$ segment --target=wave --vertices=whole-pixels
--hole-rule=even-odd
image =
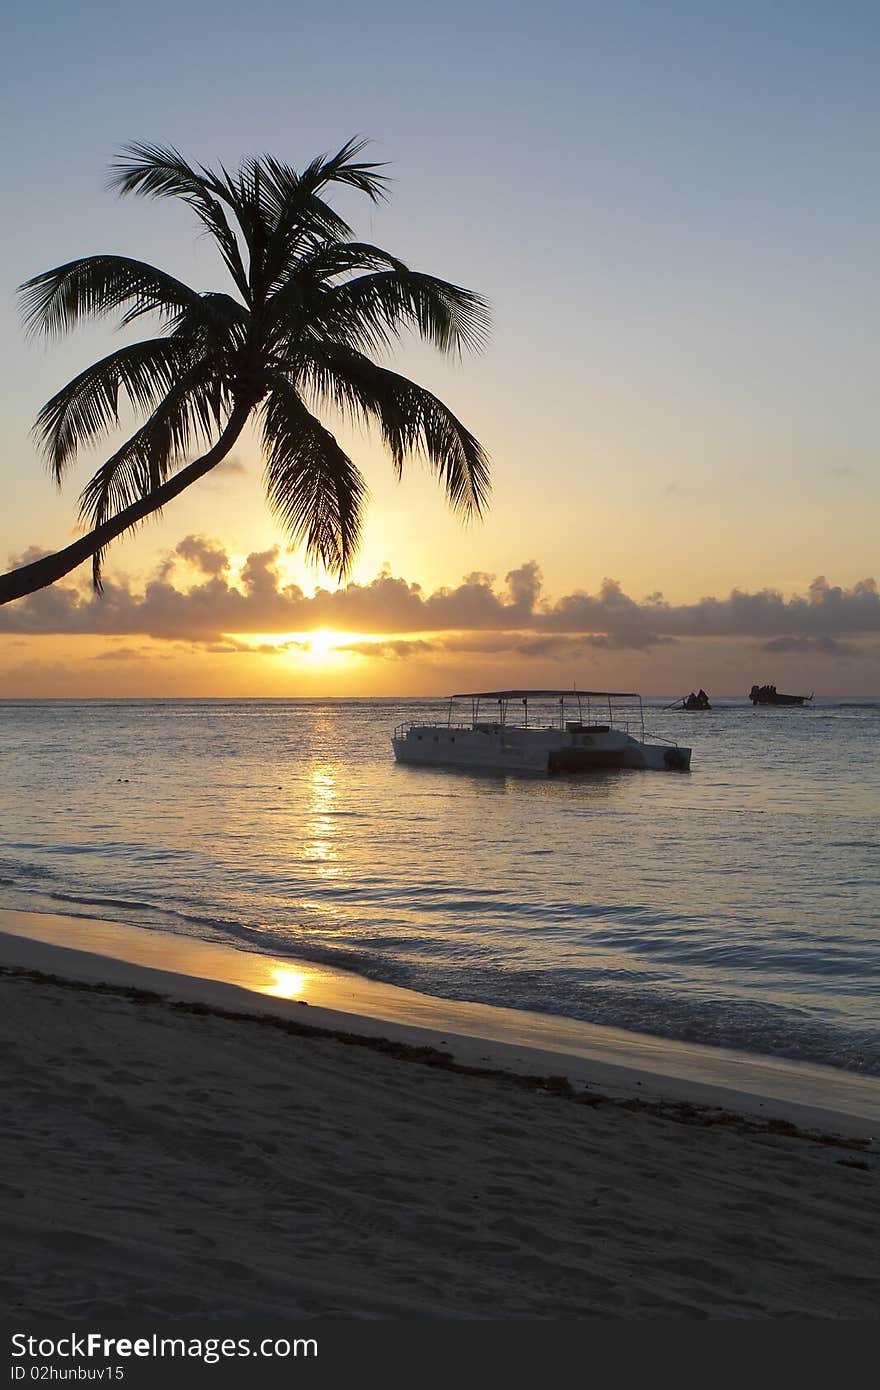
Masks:
[[[618,970],[516,969],[495,964],[488,968],[469,959],[458,965],[430,949],[436,944],[429,939],[390,935],[336,945],[284,927],[251,924],[207,914],[190,913],[132,899],[57,892],[41,895],[76,909],[109,908],[139,927],[236,945],[249,953],[314,962],[440,998],[552,1015],[669,1039],[829,1066],[880,1077],[880,1039],[875,1029],[813,1018],[796,1004],[762,1003],[722,994],[704,997],[672,993],[666,978]],[[69,915],[85,921],[101,913],[73,910]]]
[[[75,905],[107,907],[136,912],[147,911],[151,912],[160,911],[155,904],[138,900],[100,896],[91,896],[67,893],[59,890],[51,890],[45,895],[53,900]]]

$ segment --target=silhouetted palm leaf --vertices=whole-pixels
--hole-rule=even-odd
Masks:
[[[60,481],[65,469],[74,458],[79,447],[90,443],[119,424],[119,392],[124,389],[132,406],[142,413],[153,409],[160,397],[171,391],[178,375],[191,365],[195,350],[187,339],[171,337],[138,342],[121,349],[83,371],[47,402],[38,415],[35,428],[56,481]]]
[[[304,544],[309,556],[343,576],[347,572],[359,543],[367,491],[363,476],[332,435],[308,409],[292,386],[282,378],[277,378],[263,406],[263,440],[267,461],[265,478],[270,504],[294,541]]]
[[[194,170],[173,147],[163,147],[132,143],[112,165],[108,186],[124,193],[136,192],[155,197],[179,197],[191,207],[206,231],[214,238],[233,279],[241,293],[247,295],[247,280],[239,246],[221,205],[221,199],[228,201],[228,190],[216,176],[201,166]]]
[[[488,461],[478,441],[437,397],[409,379],[374,363],[360,353],[339,345],[326,345],[314,351],[310,359],[303,364],[301,375],[318,397],[329,399],[335,407],[378,426],[400,477],[408,457],[422,457],[443,481],[450,504],[468,516],[481,513],[487,501],[490,489]]]
[[[207,444],[219,427],[230,402],[218,388],[209,362],[199,361],[172,386],[146,422],[113,456],[102,465],[82,491],[80,499],[80,518],[94,528],[101,526],[108,518],[155,492],[167,478],[175,464],[181,462],[194,444]],[[93,556],[93,583],[96,590],[101,591],[102,548]]]
[[[480,296],[460,287],[424,274],[399,268],[362,276],[335,287],[331,293],[343,321],[350,323],[352,336],[360,338],[366,347],[388,346],[404,327],[414,330],[442,351],[480,350],[486,343],[489,325],[485,303]]]
[[[19,292],[26,331],[33,335],[58,336],[75,328],[84,317],[107,316],[127,304],[126,322],[142,314],[154,312],[166,319],[199,299],[198,293],[172,276],[146,263],[115,255],[99,255],[79,259],[37,276],[21,285]]]

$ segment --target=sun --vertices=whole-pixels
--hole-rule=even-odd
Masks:
[[[299,653],[315,664],[332,665],[347,664],[362,657],[364,643],[370,640],[357,633],[345,632],[328,628],[321,628],[299,635]]]
[[[345,632],[325,627],[313,630],[277,633],[247,633],[247,641],[253,645],[252,649],[266,654],[285,653],[291,662],[302,663],[316,670],[320,668],[340,668],[364,659],[374,639],[355,632]]]
[[[325,658],[333,649],[335,644],[339,639],[339,634],[329,629],[321,628],[310,635],[308,651],[311,656],[318,658]]]

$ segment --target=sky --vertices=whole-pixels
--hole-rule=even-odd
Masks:
[[[754,682],[819,693],[880,694],[877,412],[880,8],[868,3],[559,3],[336,4],[94,3],[19,5],[7,21],[0,101],[6,131],[0,306],[0,560],[63,547],[76,533],[77,493],[103,455],[87,453],[60,493],[48,477],[30,431],[39,408],[60,385],[118,341],[109,322],[48,345],[24,339],[14,292],[23,279],[76,256],[109,249],[151,261],[200,288],[225,288],[222,269],[181,205],[118,197],[106,190],[107,165],[127,141],[171,142],[192,160],[209,164],[269,152],[296,166],[363,134],[393,180],[386,204],[342,200],[357,232],[416,266],[482,292],[493,304],[494,332],[486,352],[454,363],[407,339],[392,364],[439,394],[485,445],[492,461],[493,501],[485,519],[466,526],[448,510],[435,480],[413,467],[399,484],[377,440],[341,431],[372,490],[368,522],[347,592],[290,548],[264,503],[257,438],[245,435],[228,462],[109,555],[104,599],[89,594],[87,567],[48,591],[0,609],[0,694],[10,697],[73,695],[406,695],[505,685],[631,686],[648,694],[745,694]]]

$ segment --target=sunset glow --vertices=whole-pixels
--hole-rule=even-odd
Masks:
[[[321,628],[313,632],[295,635],[292,643],[293,651],[297,651],[297,644],[302,643],[301,653],[310,663],[337,666],[344,663],[353,663],[358,661],[360,651],[350,649],[370,642],[370,638],[354,632],[342,632],[327,628]]]
[[[422,64],[437,37],[433,18],[378,8],[368,91],[361,43],[340,44],[331,92],[316,60],[298,63],[295,111],[286,106],[290,36],[302,54],[322,55],[337,38],[331,14],[279,15],[252,34],[232,12],[207,35],[193,16],[174,15],[181,47],[166,49],[161,18],[142,37],[144,71],[162,69],[177,96],[169,109],[148,85],[127,79],[101,23],[56,6],[51,53],[35,16],[22,11],[8,96],[19,117],[6,183],[25,216],[7,227],[1,461],[5,479],[0,551],[10,567],[70,543],[82,484],[118,443],[87,448],[54,490],[30,432],[43,403],[87,364],[156,328],[148,317],[118,335],[113,318],[75,326],[65,341],[29,342],[13,312],[14,287],[49,268],[102,248],[144,259],[203,291],[236,292],[221,258],[178,202],[121,199],[105,188],[106,163],[130,137],[171,141],[190,160],[236,162],[261,149],[297,167],[356,130],[375,138],[367,153],[390,175],[389,199],[367,204],[349,188],[338,194],[353,236],[486,298],[495,324],[485,348],[447,356],[412,333],[389,345],[387,366],[436,395],[486,449],[493,488],[484,516],[465,524],[416,450],[398,477],[381,432],[326,401],[317,414],[363,477],[370,500],[348,580],[311,563],[265,502],[263,437],[256,416],[222,464],[107,551],[104,599],[91,595],[87,566],[0,611],[0,682],[6,697],[428,695],[476,685],[584,683],[673,695],[691,687],[743,696],[753,682],[869,695],[880,689],[876,522],[880,504],[876,417],[877,314],[865,287],[875,282],[880,196],[869,169],[880,112],[872,63],[880,33],[870,6],[792,27],[734,7],[719,45],[716,22],[690,7],[555,6],[517,10],[499,32],[497,16],[453,3],[443,23],[469,34],[454,63]],[[250,46],[243,98],[202,119],[215,96],[210,63],[193,72],[181,56],[205,47],[219,56]],[[73,109],[58,97],[69,77],[63,54],[85,45],[93,75]],[[523,170],[540,170],[540,190],[523,205]],[[541,100],[510,128],[526,90]]]
[[[310,656],[319,659],[325,658],[334,648],[339,639],[337,634],[327,629],[320,629],[309,638],[308,652]]]

